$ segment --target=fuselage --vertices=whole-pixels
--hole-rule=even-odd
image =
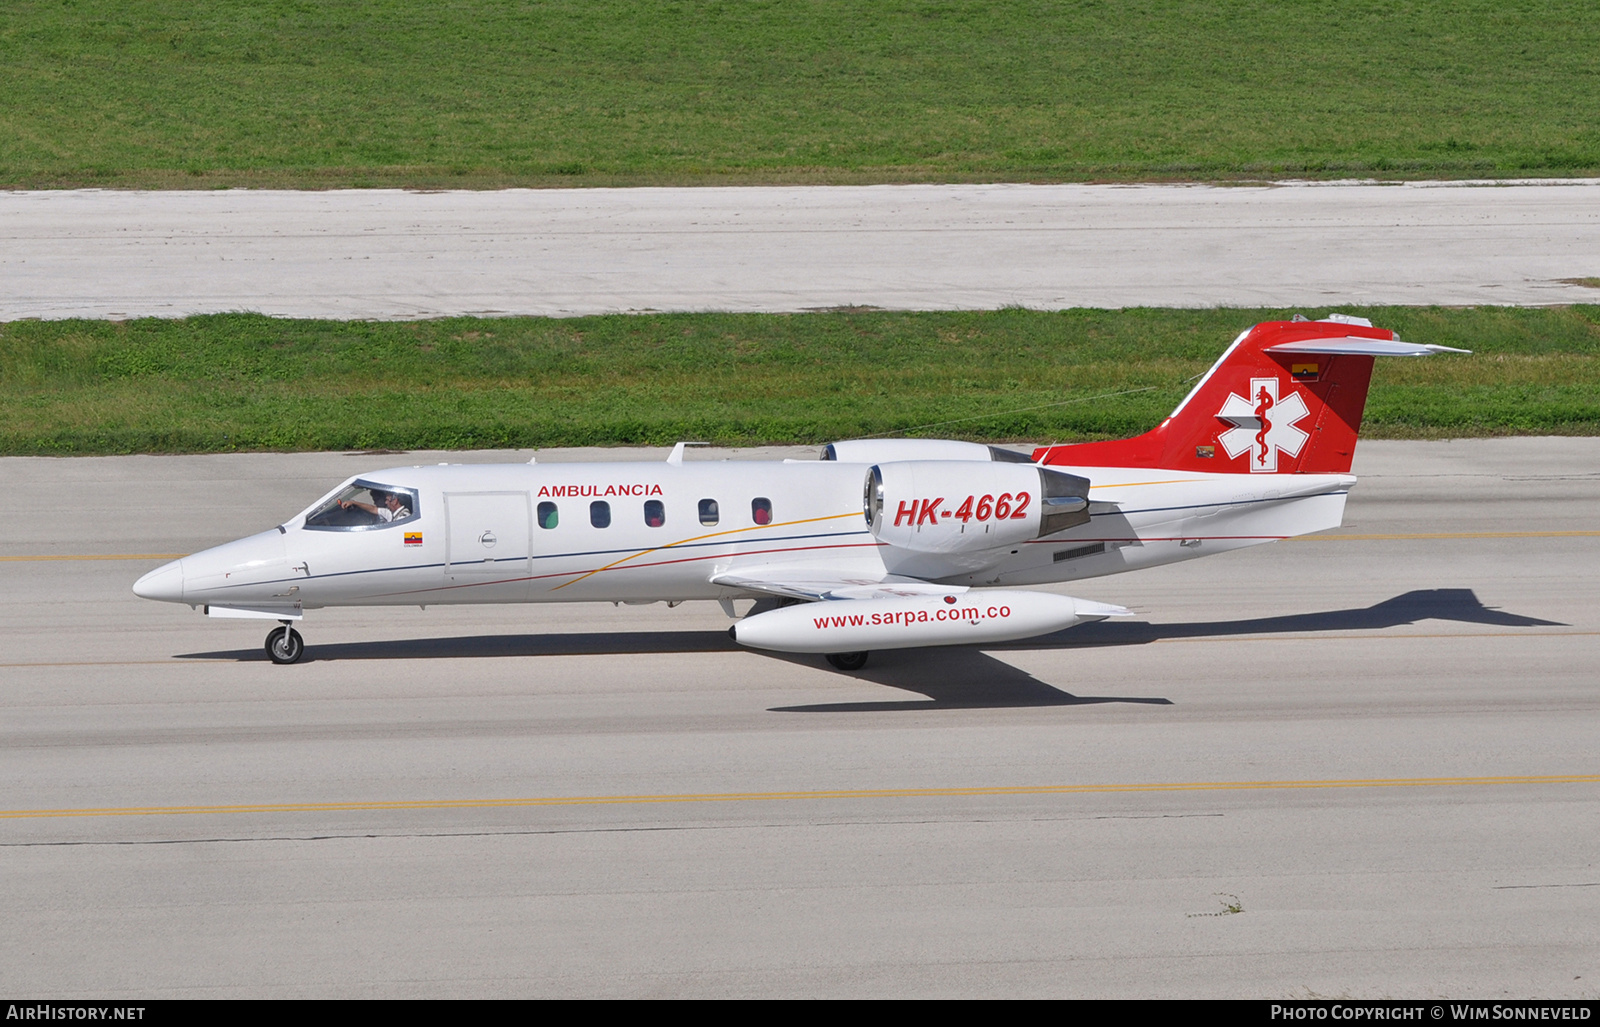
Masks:
[[[268,613],[339,606],[592,601],[642,602],[749,598],[758,594],[713,580],[728,575],[804,574],[810,568],[874,581],[889,575],[973,587],[1045,584],[1106,575],[1203,556],[1338,526],[1353,477],[1347,474],[1246,475],[1106,467],[1054,468],[1091,479],[1089,521],[1052,535],[993,548],[955,553],[909,552],[878,540],[863,513],[864,464],[829,461],[519,464],[394,467],[361,475],[279,527],[177,560],[140,579],[139,595],[198,606]],[[331,502],[358,485],[404,499],[403,513],[386,522],[326,524]]]

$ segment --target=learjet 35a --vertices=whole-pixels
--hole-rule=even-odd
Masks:
[[[823,654],[840,669],[858,669],[870,650],[1022,639],[1129,612],[1124,608],[1023,588],[1078,580],[1200,557],[1340,526],[1374,358],[1466,351],[1407,343],[1361,319],[1335,315],[1326,321],[1263,322],[1242,333],[1162,424],[1133,439],[1038,448],[1030,455],[968,442],[919,439],[845,441],[828,445],[818,461],[685,462],[683,443],[662,463],[451,465],[388,468],[351,478],[301,514],[267,531],[170,562],[138,579],[136,595],[201,608],[211,617],[273,619],[265,650],[276,663],[293,663],[303,655],[303,639],[291,625],[308,611],[326,607],[487,603],[717,601],[732,619],[735,599],[763,599],[729,629],[737,643],[760,649]]]

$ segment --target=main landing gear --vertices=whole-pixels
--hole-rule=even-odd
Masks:
[[[304,646],[302,636],[290,626],[290,622],[284,620],[282,628],[272,630],[267,636],[264,647],[270,659],[277,664],[293,664],[303,656]]]
[[[865,651],[858,652],[831,654],[826,655],[827,662],[835,668],[842,671],[853,671],[861,669],[867,661],[869,653]]]

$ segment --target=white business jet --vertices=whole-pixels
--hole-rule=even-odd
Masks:
[[[966,442],[916,439],[836,441],[815,461],[686,463],[681,442],[664,463],[460,465],[396,467],[357,476],[276,528],[168,563],[137,580],[137,596],[198,607],[211,617],[273,619],[265,650],[275,663],[295,663],[305,650],[294,624],[309,610],[339,606],[716,600],[735,618],[734,599],[761,600],[729,630],[739,644],[761,649],[824,654],[838,669],[859,669],[872,649],[996,642],[1030,637],[1129,613],[1123,608],[1020,587],[1072,581],[1179,561],[1337,527],[1354,478],[1349,473],[1374,358],[1466,351],[1404,342],[1364,320],[1337,315],[1325,321],[1269,322],[1245,330],[1161,425],[1131,440],[1044,447],[1027,454]]]

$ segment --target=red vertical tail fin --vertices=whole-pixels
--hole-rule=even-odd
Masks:
[[[1173,412],[1156,429],[1131,439],[1040,448],[1033,455],[1035,462],[1079,466],[1121,466],[1232,473],[1347,473],[1351,467],[1375,356],[1420,356],[1440,352],[1467,352],[1438,346],[1420,346],[1398,340],[1394,333],[1353,317],[1322,321],[1265,322],[1243,332]]]

